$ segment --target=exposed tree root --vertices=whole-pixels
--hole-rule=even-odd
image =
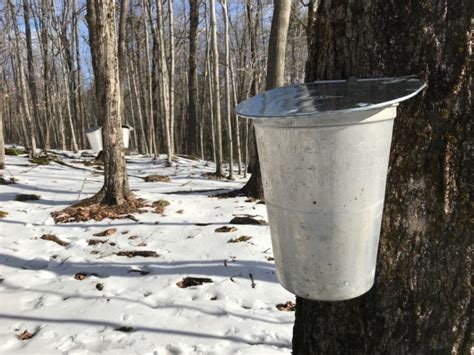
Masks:
[[[52,216],[56,223],[82,222],[90,220],[100,221],[106,218],[113,219],[127,219],[138,220],[132,215],[135,213],[142,213],[147,211],[142,208],[149,207],[143,199],[135,198],[130,192],[124,202],[120,204],[109,205],[105,199],[105,194],[104,190],[100,190],[97,194],[89,198],[85,199],[74,205],[66,208],[60,211],[52,212]]]

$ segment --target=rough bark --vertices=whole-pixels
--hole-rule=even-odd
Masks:
[[[383,353],[412,354],[444,353],[466,354],[472,351],[471,323],[472,297],[471,273],[472,251],[472,226],[470,196],[472,192],[472,119],[472,80],[468,38],[473,4],[469,1],[405,1],[401,2],[324,0],[319,4],[307,66],[307,80],[364,77],[399,76],[416,73],[429,85],[423,94],[400,107],[395,123],[375,284],[372,290],[358,298],[343,302],[318,302],[298,298],[293,343],[293,354],[349,353],[354,354]]]
[[[98,102],[98,114],[100,121],[104,122],[103,131],[104,159],[104,186],[97,196],[99,202],[110,205],[116,205],[124,203],[131,195],[128,185],[128,180],[123,149],[123,141],[121,125],[121,105],[117,47],[115,28],[115,0],[88,0],[86,17],[89,29],[89,39],[91,47],[95,83]]]
[[[198,48],[198,37],[199,15],[199,2],[195,0],[189,0],[189,20],[190,24],[189,33],[189,55],[188,78],[189,83],[188,88],[189,103],[188,105],[187,136],[186,140],[187,148],[187,153],[190,154],[197,155],[198,151],[197,137],[198,117],[198,81],[197,70]]]

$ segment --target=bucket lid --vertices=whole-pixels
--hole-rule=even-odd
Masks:
[[[326,81],[318,81],[281,87],[270,90],[241,102],[235,109],[236,114],[243,117],[256,119],[308,117],[324,114],[367,110],[371,110],[393,105],[406,100],[414,96],[427,86],[424,82],[412,76],[407,77],[395,78],[357,79]]]

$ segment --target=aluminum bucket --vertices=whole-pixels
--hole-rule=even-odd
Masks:
[[[300,297],[317,300],[338,301],[354,298],[368,291],[374,282],[393,125],[398,103],[414,96],[427,86],[415,77],[403,78],[355,79],[297,84],[270,90],[240,103],[236,109],[237,115],[253,119],[255,130],[278,279],[285,288]]]
[[[97,153],[98,153],[103,150],[102,131],[102,127],[93,127],[95,128],[91,128],[86,131],[86,135],[87,137],[92,150]]]
[[[95,127],[87,130],[86,135],[92,150],[97,153],[103,150],[102,127]],[[122,125],[123,142],[123,146],[125,149],[129,149],[130,132],[133,131],[133,127],[126,125]]]
[[[337,301],[356,297],[366,292],[372,287],[374,280],[393,124],[396,113],[395,106],[380,110],[318,116],[318,120],[311,119],[259,120],[254,121],[277,274],[280,282],[287,290],[303,298]]]
[[[128,149],[129,147],[130,133],[131,129],[127,126],[122,126],[123,140],[123,145],[125,149]]]

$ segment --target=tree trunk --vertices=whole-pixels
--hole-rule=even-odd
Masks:
[[[15,13],[13,5],[11,0],[7,0],[7,4],[10,12],[10,14],[13,24],[15,35],[15,47],[16,57],[18,65],[20,96],[22,107],[28,126],[28,132],[30,135],[31,150],[31,154],[33,157],[36,156],[36,148],[35,127],[34,122],[31,116],[28,98],[27,86],[25,77],[24,66],[20,35]]]
[[[116,205],[124,203],[131,195],[128,185],[128,180],[123,149],[123,142],[121,124],[121,106],[117,46],[115,30],[115,0],[88,0],[86,17],[89,29],[89,39],[91,48],[95,82],[98,101],[98,113],[100,120],[104,122],[103,132],[104,154],[104,186],[97,196],[99,202],[110,205]]]
[[[3,102],[5,94],[4,94],[2,85],[0,85],[0,170],[6,169],[5,168],[5,151],[4,142],[3,123]]]
[[[190,23],[189,34],[189,64],[188,71],[189,69],[188,79],[189,83],[188,88],[189,103],[188,108],[187,136],[186,141],[188,154],[197,155],[198,151],[197,144],[198,110],[198,79],[197,70],[198,48],[198,37],[199,15],[199,2],[195,0],[189,0],[189,19]]]
[[[175,54],[174,31],[174,19],[173,4],[173,0],[168,0],[168,10],[169,52],[169,88],[168,86],[169,94],[168,93],[169,101],[169,126],[171,157],[173,157],[175,153],[176,148],[175,137],[175,94],[174,96],[175,88]]]
[[[291,0],[275,0],[268,51],[266,86],[266,91],[276,87],[283,86],[284,82],[285,57],[288,27],[291,10]],[[249,180],[240,192],[248,196],[263,199],[264,195],[258,152],[255,146],[256,159],[252,170],[252,174]]]
[[[227,4],[227,0],[221,0],[222,9],[224,20],[224,33],[225,55],[224,63],[225,69],[224,73],[225,79],[225,111],[227,126],[228,153],[229,159],[229,173],[228,178],[232,180],[233,178],[233,136],[232,132],[231,111],[231,102],[230,79],[230,50],[229,27],[229,22]]]
[[[356,354],[385,353],[408,354],[466,354],[472,351],[472,292],[471,277],[472,239],[470,194],[473,182],[469,172],[473,165],[472,138],[472,82],[468,35],[472,13],[472,2],[467,0],[453,2],[431,0],[399,3],[380,1],[327,1],[321,0],[314,25],[307,70],[307,80],[358,77],[400,76],[417,73],[428,83],[428,90],[408,104],[403,104],[395,122],[375,285],[367,294],[352,300],[341,302],[318,302],[298,298],[293,343],[293,354],[351,353]]]
[[[220,100],[219,67],[219,56],[217,42],[217,29],[215,5],[215,0],[210,0],[210,21],[211,39],[212,61],[212,69],[213,73],[212,77],[213,81],[214,110],[214,115],[216,126],[216,175],[223,176],[223,158],[222,135],[221,112]]]

